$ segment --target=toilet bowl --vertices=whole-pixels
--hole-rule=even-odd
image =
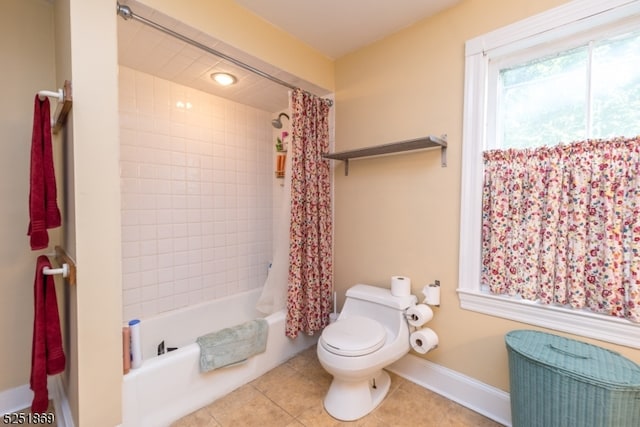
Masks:
[[[392,295],[390,290],[358,283],[346,292],[346,300],[338,320],[326,327],[322,333],[317,346],[317,352],[319,360],[324,369],[334,377],[324,400],[324,407],[330,415],[339,420],[350,421],[360,418],[369,413],[379,405],[387,394],[390,384],[390,377],[383,369],[409,352],[410,348],[409,336],[411,331],[405,317],[405,309],[417,303],[417,298],[413,295],[397,297]]]

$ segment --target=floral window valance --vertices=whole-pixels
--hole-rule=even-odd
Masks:
[[[640,137],[628,139],[593,140],[533,149],[492,150],[484,152],[484,169],[482,231],[482,284],[487,285],[492,293],[519,297],[544,304],[556,304],[624,318],[640,323]]]

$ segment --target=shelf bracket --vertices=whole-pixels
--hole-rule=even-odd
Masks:
[[[442,146],[441,149],[441,167],[447,167],[447,148],[446,146]]]

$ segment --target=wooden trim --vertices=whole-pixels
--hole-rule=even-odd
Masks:
[[[70,285],[76,285],[76,266],[75,262],[66,252],[63,248],[59,246],[55,246],[56,260],[60,265],[67,264],[69,268],[69,273],[67,279]]]
[[[72,89],[70,80],[65,80],[63,89],[64,97],[63,101],[58,103],[56,110],[54,114],[54,123],[52,131],[56,135],[66,122],[67,118],[72,106]]]

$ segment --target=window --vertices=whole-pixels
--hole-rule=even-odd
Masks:
[[[459,293],[462,308],[624,345],[640,349],[640,325],[616,318],[554,306],[546,306],[511,298],[491,295],[480,287],[480,263],[482,180],[482,153],[483,149],[532,146],[618,135],[634,136],[640,133],[640,78],[638,73],[640,58],[640,1],[618,0],[584,0],[573,2],[467,42],[463,144]]]
[[[640,67],[640,30],[630,31],[624,26],[618,26],[599,32],[589,31],[585,36],[575,40],[576,46],[548,54],[546,50],[532,49],[528,54],[529,59],[523,60],[521,55],[508,55],[504,58],[489,60],[489,79],[495,80],[495,90],[488,94],[490,99],[495,96],[496,119],[494,123],[495,132],[487,136],[486,148],[522,148],[595,138],[608,138],[618,136],[634,136],[640,134],[640,75],[637,71]],[[613,29],[618,30],[621,34],[611,35]],[[637,21],[632,20],[630,24],[640,26]]]

